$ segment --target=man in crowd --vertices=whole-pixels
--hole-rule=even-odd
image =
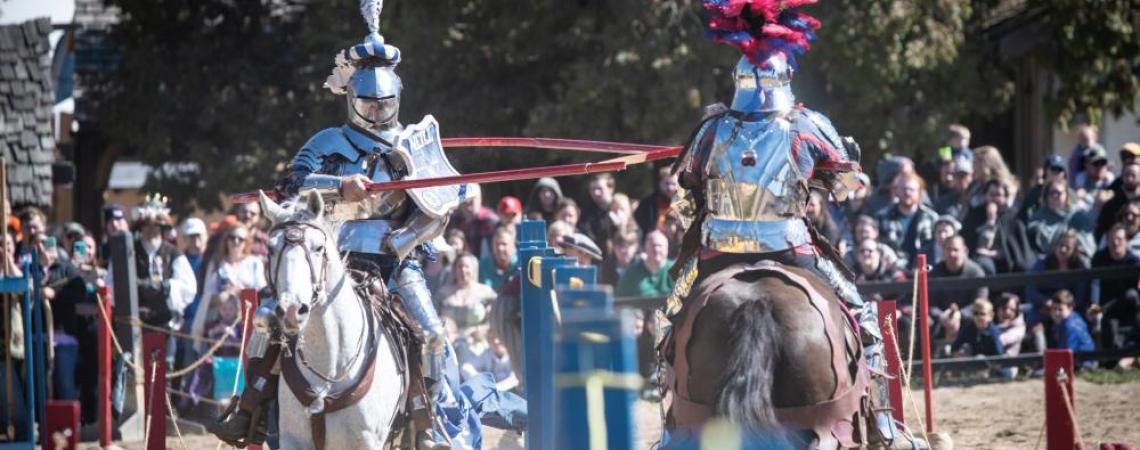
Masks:
[[[598,173],[589,182],[589,190],[590,200],[581,207],[581,216],[577,227],[596,242],[608,242],[610,235],[609,213],[615,192],[615,181],[611,173]]]
[[[930,278],[982,278],[986,276],[984,270],[976,263],[968,258],[969,252],[964,240],[961,236],[954,235],[943,241],[942,261],[934,265],[929,274]],[[975,299],[988,297],[988,287],[966,290],[931,290],[929,294],[931,306],[944,309],[949,308],[950,304],[966,305]]]
[[[201,219],[192,217],[185,220],[182,227],[183,243],[183,253],[193,269],[196,276],[203,270],[202,265],[202,259],[208,237],[208,232],[205,224]]]
[[[479,257],[484,257],[483,250],[487,241],[491,240],[499,223],[497,213],[482,204],[481,188],[475,184],[468,184],[467,196],[452,214],[447,226],[447,230],[456,229],[462,230],[467,240],[467,251]]]
[[[950,238],[959,234],[961,230],[961,225],[959,221],[952,216],[943,214],[935,221],[933,251],[931,255],[928,255],[928,262],[936,264],[944,260],[945,256],[944,251],[944,244]]]
[[[655,297],[663,297],[669,294],[673,288],[673,281],[669,276],[669,270],[674,264],[673,260],[668,259],[669,242],[665,235],[659,231],[651,231],[645,238],[643,244],[643,258],[632,264],[620,278],[614,292],[616,296]]]
[[[934,222],[938,219],[938,214],[922,203],[923,186],[921,178],[912,173],[903,173],[894,181],[895,204],[878,212],[881,240],[898,252],[907,267],[914,267],[918,253],[930,253],[933,242]]]
[[[641,234],[635,229],[625,229],[613,241],[614,246],[613,253],[609,258],[604,259],[599,269],[598,280],[600,284],[614,285],[637,258],[640,248]]]
[[[1049,155],[1044,161],[1042,169],[1044,175],[1043,182],[1034,186],[1027,191],[1023,200],[1021,210],[1019,214],[1019,219],[1024,222],[1028,222],[1035,212],[1042,207],[1041,203],[1044,197],[1043,192],[1046,185],[1056,180],[1063,180],[1067,186],[1067,179],[1066,164],[1063,158],[1058,155]],[[1071,192],[1069,198],[1073,197],[1076,193]]]
[[[634,218],[640,230],[643,235],[660,228],[669,209],[673,198],[678,189],[678,183],[676,175],[672,174],[669,166],[662,166],[657,169],[657,186],[655,191],[649,196],[640,201],[634,213]]]
[[[1120,279],[1092,279],[1091,309],[1094,314],[1103,310],[1103,321],[1109,331],[1102,342],[1108,348],[1115,347],[1114,338],[1117,332],[1117,325],[1122,324],[1127,325],[1140,310],[1140,293],[1137,288],[1140,284],[1140,257],[1128,251],[1128,240],[1126,227],[1122,224],[1118,223],[1111,227],[1105,235],[1106,246],[1094,255],[1092,261],[1092,268],[1111,267],[1133,267],[1136,271],[1136,276]]]
[[[964,198],[967,194],[970,186],[973,182],[973,159],[963,154],[953,159],[953,173],[951,187],[934,199],[933,209],[940,214],[949,215],[958,218],[964,217]]]
[[[518,266],[516,251],[516,238],[513,230],[503,227],[499,227],[494,230],[491,241],[490,256],[482,258],[479,265],[479,278],[480,282],[489,286],[494,290],[499,290],[503,283]]]
[[[1133,160],[1123,167],[1119,181],[1119,188],[1112,193],[1112,198],[1104,204],[1097,219],[1096,235],[1098,239],[1117,221],[1117,217],[1121,209],[1130,202],[1140,198],[1140,164]]]
[[[46,230],[46,217],[41,209],[34,207],[27,207],[20,211],[18,216],[22,224],[23,238],[17,245],[15,252],[18,264],[24,264],[31,263],[37,255],[37,247],[42,244]],[[56,238],[52,238],[53,243]]]
[[[103,211],[103,233],[102,242],[99,249],[99,258],[104,265],[109,264],[110,258],[110,251],[109,238],[119,232],[129,232],[129,225],[126,218],[125,212],[122,207],[116,204],[112,204],[105,207]]]
[[[1089,149],[1085,152],[1084,170],[1076,176],[1074,187],[1077,191],[1077,199],[1085,205],[1093,205],[1097,194],[1111,185],[1115,177],[1110,169],[1107,154],[1103,147],[1097,146]]]
[[[497,208],[498,218],[500,227],[508,227],[512,229],[522,222],[523,212],[521,201],[516,197],[508,195],[501,198],[498,203]]]
[[[571,234],[562,236],[555,246],[560,247],[563,255],[576,258],[578,266],[588,266],[601,261],[603,258],[602,252],[596,243],[583,233],[576,232]]]

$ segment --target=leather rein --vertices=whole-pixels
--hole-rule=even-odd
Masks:
[[[325,449],[325,415],[351,406],[360,401],[370,390],[375,374],[375,361],[380,345],[372,345],[364,364],[366,368],[360,378],[340,392],[329,392],[329,385],[343,381],[349,376],[351,368],[364,352],[364,344],[381,329],[376,312],[361,295],[355,295],[365,311],[367,323],[358,342],[358,347],[342,372],[336,377],[325,375],[310,365],[304,355],[304,330],[286,338],[284,355],[281,366],[283,378],[293,394],[309,413],[314,445],[319,450]],[[284,240],[281,249],[277,251],[277,261],[268,279],[272,287],[276,290],[283,252],[293,246],[302,247],[308,265],[313,287],[310,304],[317,306],[324,296],[325,303],[331,303],[343,287],[349,275],[345,274],[333,289],[326,295],[324,288],[328,278],[329,251],[327,245],[320,249],[320,266],[318,270],[311,255],[315,252],[305,244],[305,230],[314,229],[322,233],[328,242],[332,242],[326,230],[314,224],[296,221],[287,221],[274,226],[269,233],[282,231]],[[315,389],[302,374],[298,362],[319,378],[329,384],[323,389]]]

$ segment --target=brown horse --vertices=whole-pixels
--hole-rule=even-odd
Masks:
[[[795,446],[814,448],[852,447],[858,444],[852,435],[866,435],[858,413],[865,398],[867,373],[862,361],[858,333],[832,289],[807,270],[768,263],[737,265],[708,276],[694,291],[674,321],[674,327],[665,348],[666,360],[673,362],[671,428],[686,429],[717,415],[753,431],[771,432],[779,430]]]

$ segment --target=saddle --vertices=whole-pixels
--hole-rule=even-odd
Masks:
[[[410,317],[398,296],[389,296],[383,282],[359,271],[349,270],[350,274],[357,281],[356,296],[367,308],[369,336],[376,342],[381,334],[387,337],[399,372],[407,374],[407,382],[404,387],[400,408],[392,425],[387,444],[390,448],[403,438],[401,431],[405,430],[410,420],[417,429],[429,429],[433,420],[426,388],[418,361],[424,340],[422,331],[415,320]],[[365,362],[366,371],[353,385],[343,391],[324,395],[322,411],[310,415],[310,422],[314,444],[317,450],[325,450],[325,415],[356,405],[370,390],[375,374],[375,360],[379,349],[378,345],[370,345]],[[281,361],[282,375],[290,390],[303,406],[310,408],[320,397],[302,374],[295,351],[286,352]],[[296,336],[287,340],[288,349],[294,349],[296,345]]]
[[[837,324],[828,313],[828,301],[801,273],[772,261],[762,261],[754,264],[733,266],[712,275],[698,286],[695,294],[688,299],[680,313],[676,316],[674,326],[662,342],[660,351],[666,370],[666,383],[674,394],[672,403],[668,411],[667,425],[674,429],[681,429],[695,426],[705,422],[713,415],[712,405],[695,402],[689,395],[689,364],[686,352],[696,318],[714,293],[728,281],[741,274],[760,271],[782,279],[804,291],[812,305],[822,315],[826,334],[832,345],[831,365],[838,382],[835,394],[828,400],[810,405],[775,408],[776,417],[782,423],[814,432],[821,445],[837,443],[847,447],[856,447],[856,435],[866,435],[855,428],[862,424],[861,414],[865,408],[866,391],[870,383],[870,375],[858,345],[852,346],[845,337],[845,328],[857,332],[858,326],[852,315],[844,309],[847,324]],[[852,374],[851,366],[858,368]]]

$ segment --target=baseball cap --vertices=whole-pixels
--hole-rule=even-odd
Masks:
[[[1048,169],[1056,169],[1065,170],[1067,169],[1067,165],[1063,158],[1059,155],[1054,154],[1046,157],[1043,166]]]
[[[86,234],[85,228],[80,224],[76,222],[67,222],[63,227],[63,236],[78,235],[82,236]]]
[[[973,173],[973,158],[965,153],[961,153],[953,158],[954,168],[955,172],[960,173]]]
[[[196,235],[201,235],[205,236],[207,233],[207,229],[205,224],[201,219],[192,217],[185,220],[182,227],[182,234],[185,236]]]
[[[1122,155],[1129,154],[1133,156],[1140,157],[1140,143],[1132,142],[1127,142],[1120,147],[1120,152]]]
[[[522,214],[522,208],[521,201],[516,197],[507,195],[503,197],[499,202],[497,208],[498,212],[504,214]]]
[[[1085,155],[1085,161],[1088,162],[1107,161],[1107,154],[1103,147],[1099,145],[1095,145],[1087,149]]]
[[[125,212],[122,206],[116,204],[112,204],[106,206],[103,211],[104,222],[117,219],[125,219]]]

